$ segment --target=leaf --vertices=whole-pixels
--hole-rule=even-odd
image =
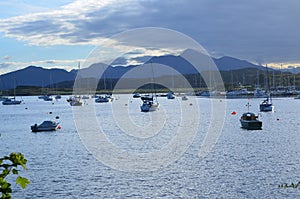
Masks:
[[[20,176],[18,176],[16,180],[16,184],[18,184],[24,189],[25,188],[28,183],[29,186],[30,182],[27,178],[24,178]]]
[[[12,172],[14,174],[18,174],[18,170],[17,169],[13,169]]]
[[[1,178],[5,178],[8,174],[9,176],[10,170],[8,169],[4,169],[0,175]]]
[[[11,185],[11,184],[5,181],[6,182],[2,183],[1,187],[3,191],[4,190],[9,189]]]

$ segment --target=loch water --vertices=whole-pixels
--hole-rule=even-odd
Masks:
[[[47,102],[38,100],[37,96],[23,97],[24,104],[13,106],[0,105],[0,157],[13,152],[22,152],[28,161],[26,170],[19,173],[30,180],[30,185],[24,190],[12,183],[15,177],[11,176],[8,180],[13,184],[13,198],[159,198],[298,198],[300,194],[299,188],[278,188],[279,184],[300,182],[300,101],[292,98],[274,98],[275,112],[259,113],[259,105],[262,99],[250,99],[250,111],[260,115],[259,119],[263,122],[263,130],[249,131],[240,128],[239,118],[247,109],[246,105],[249,99],[215,99],[219,103],[224,103],[226,107],[223,126],[216,143],[210,152],[204,157],[199,157],[198,153],[210,125],[214,125],[211,121],[211,99],[192,97],[198,103],[181,102],[181,98],[170,100],[163,98],[158,98],[161,107],[160,111],[166,115],[161,131],[162,135],[156,134],[149,139],[135,139],[126,137],[114,122],[114,115],[118,114],[117,107],[112,114],[112,103],[95,104],[92,99],[86,100],[85,106],[94,106],[97,119],[102,128],[111,141],[124,150],[139,152],[157,151],[171,140],[175,130],[180,124],[180,110],[185,107],[181,103],[191,106],[199,111],[199,125],[197,129],[197,133],[187,149],[177,160],[156,170],[148,171],[126,171],[113,168],[96,159],[94,155],[85,147],[76,128],[73,116],[73,109],[79,109],[85,107],[71,107],[66,101],[67,96],[63,96],[59,101]],[[128,118],[140,125],[149,121],[152,113],[144,113],[140,112],[141,99],[133,99],[130,95],[117,95],[116,98],[121,106],[128,108],[128,114],[118,115],[122,118]],[[58,120],[62,128],[54,132],[31,133],[30,126],[44,120]],[[82,120],[87,118],[82,111]],[[192,113],[187,117],[194,118]]]

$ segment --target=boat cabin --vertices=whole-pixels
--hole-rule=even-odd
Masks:
[[[248,121],[253,120],[255,120],[259,117],[257,116],[253,113],[249,112],[246,113],[244,113],[241,117],[242,120],[250,120]]]

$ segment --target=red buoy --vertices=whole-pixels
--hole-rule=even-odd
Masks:
[[[230,114],[235,115],[236,115],[236,112],[234,111]]]

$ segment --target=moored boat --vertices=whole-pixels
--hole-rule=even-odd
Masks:
[[[266,97],[268,98],[264,100],[259,106],[261,112],[265,112],[274,111],[274,106],[270,100],[269,101],[269,97]]]
[[[71,97],[67,99],[67,103],[68,101],[70,105],[73,106],[82,106],[83,104],[83,103],[80,96],[73,96],[75,97]]]
[[[267,96],[265,100],[263,100],[263,102],[259,105],[260,111],[265,112],[274,111],[274,105],[272,103],[272,98],[270,88],[269,82],[268,71],[267,65],[266,64],[266,68],[267,76],[266,74],[267,86],[267,93],[266,91]]]
[[[54,121],[45,121],[40,124],[39,125],[37,124],[32,125],[31,128],[32,132],[50,131],[54,131],[58,129],[59,127],[60,129],[59,123]]]
[[[299,95],[294,98],[295,99],[300,99],[300,95]]]
[[[253,113],[249,111],[250,103],[249,105],[249,101],[246,106],[248,107],[248,112],[244,113],[243,114],[240,119],[241,127],[242,128],[249,130],[261,130],[262,128],[262,121],[259,121],[257,116]]]
[[[104,96],[97,96],[99,97],[95,98],[95,102],[98,103],[105,103],[110,102],[110,97],[106,95]]]
[[[173,92],[168,92],[167,97],[167,99],[175,99],[175,96]]]
[[[145,100],[153,100],[153,95],[150,96],[149,94],[144,94],[146,95],[143,95],[139,98],[142,98],[140,99],[144,101]]]
[[[138,93],[134,93],[133,96],[133,98],[140,98],[142,96]]]
[[[44,95],[44,96],[43,100],[46,101],[53,101],[53,97],[50,95]]]
[[[7,98],[1,103],[4,105],[17,105],[22,103],[22,101],[20,100],[16,100],[15,97],[13,98]]]
[[[83,104],[83,102],[79,100],[72,100],[70,103],[71,106],[82,106]]]
[[[56,95],[55,98],[56,100],[61,99],[61,95]]]
[[[182,101],[184,101],[188,100],[188,97],[185,95],[182,96]]]
[[[2,96],[0,96],[0,101],[4,101],[9,98]]]
[[[261,130],[262,128],[262,121],[259,121],[257,118],[259,117],[255,115],[256,114],[249,112],[247,112],[243,114],[240,119],[242,129],[243,128],[249,130]]]
[[[152,100],[143,100],[143,104],[141,106],[141,108],[140,106],[142,112],[149,112],[156,111],[159,107],[159,103]]]

